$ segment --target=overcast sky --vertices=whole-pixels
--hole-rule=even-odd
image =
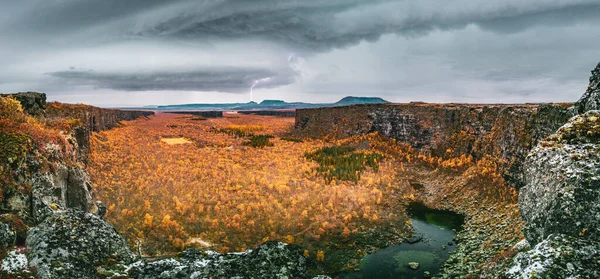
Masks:
[[[155,0],[39,0],[18,1],[0,0],[0,92],[34,91],[47,92],[50,100],[106,106],[129,106],[208,102],[250,102],[252,89],[253,100],[280,99],[288,101],[324,102],[336,101],[345,96],[378,96],[393,102],[425,101],[431,102],[509,103],[526,102],[575,101],[585,92],[590,72],[600,60],[600,0],[248,0],[161,1]]]

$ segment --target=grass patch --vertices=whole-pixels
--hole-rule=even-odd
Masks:
[[[269,140],[274,137],[271,135],[252,135],[247,139],[249,140],[244,143],[244,145],[259,148],[267,147],[275,145]]]
[[[259,132],[264,130],[264,127],[259,125],[230,125],[226,127],[221,129],[217,128],[211,128],[211,131],[215,132],[228,134],[239,138],[249,136],[254,136],[254,132]]]
[[[292,142],[299,143],[303,142],[303,140],[298,138],[288,137],[281,137],[281,140]]]
[[[192,117],[191,120],[196,121],[204,121],[208,119],[204,117],[203,117]]]
[[[316,161],[320,165],[316,168],[316,172],[324,176],[325,180],[329,183],[334,179],[358,182],[360,179],[360,175],[368,166],[375,171],[378,171],[378,162],[384,157],[381,154],[373,152],[374,153],[356,152],[356,147],[348,146],[335,146],[322,148],[314,152],[305,154],[306,158]]]
[[[161,142],[162,141],[170,145],[184,144],[188,144],[193,142],[183,137],[179,137],[177,138],[161,138]]]

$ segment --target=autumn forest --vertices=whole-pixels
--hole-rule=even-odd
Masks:
[[[333,267],[325,268],[335,270],[352,267],[348,257],[358,258],[374,249],[401,242],[411,231],[411,224],[405,213],[405,205],[415,199],[419,189],[411,184],[410,168],[415,164],[448,176],[470,169],[468,186],[485,180],[485,185],[495,185],[493,193],[485,193],[487,197],[498,197],[502,203],[514,204],[516,195],[496,172],[494,162],[484,158],[476,163],[472,158],[464,155],[445,159],[418,154],[408,145],[373,133],[344,139],[327,138],[317,139],[295,137],[293,132],[294,118],[227,113],[221,118],[207,118],[189,115],[159,113],[153,116],[123,123],[122,127],[93,134],[89,170],[98,198],[105,203],[108,210],[106,217],[126,238],[130,245],[141,254],[150,256],[171,255],[190,247],[206,248],[222,252],[244,251],[271,239],[303,246],[305,256]],[[480,188],[473,193],[482,193]],[[442,187],[438,191],[448,191]]]

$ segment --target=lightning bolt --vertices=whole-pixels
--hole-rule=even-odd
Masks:
[[[271,77],[267,77],[263,78],[260,79],[256,80],[255,80],[250,88],[251,101],[253,101],[253,88],[258,85],[264,83],[269,83],[267,82],[271,81]]]

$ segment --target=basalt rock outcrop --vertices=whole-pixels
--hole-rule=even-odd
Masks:
[[[554,134],[543,141],[530,153],[525,162],[526,185],[520,190],[519,205],[522,216],[526,224],[524,233],[528,242],[535,246],[532,250],[520,253],[515,259],[515,263],[506,276],[512,278],[600,278],[600,272],[600,111],[589,111],[573,118]]]
[[[268,242],[255,249],[240,253],[221,254],[211,251],[186,250],[176,258],[173,258],[151,262],[143,261],[136,262],[126,267],[124,274],[130,278],[142,279],[175,278],[298,278],[307,278],[307,267],[306,260],[302,255],[300,247],[279,242]]]
[[[35,115],[39,115],[43,113],[47,105],[46,98],[46,93],[30,92],[19,92],[21,93],[4,94],[0,94],[0,97],[6,97],[10,96],[18,100],[21,104],[24,111],[30,114]]]
[[[526,223],[525,234],[529,242],[538,243],[552,234],[579,235],[600,241],[600,111],[590,111],[572,119],[554,134],[539,144],[527,158],[525,163],[526,185],[520,192],[519,202],[521,213]]]
[[[15,240],[16,236],[14,231],[13,230],[9,225],[2,223],[0,223],[0,250],[2,250],[10,247],[15,244]],[[1,253],[0,256],[2,256]]]
[[[514,264],[508,271],[505,277],[513,279],[562,278],[577,278],[588,279],[600,278],[600,242],[583,239],[578,237],[568,236],[561,234],[552,234],[544,240],[528,251],[520,253],[514,258]]]
[[[502,173],[505,179],[516,186],[521,186],[523,182],[522,162],[531,148],[540,140],[550,135],[566,122],[574,114],[570,104],[483,105],[409,103],[411,104],[384,104],[312,109],[301,109],[296,112],[295,132],[301,136],[319,137],[333,136],[340,138],[374,132],[393,138],[411,145],[421,153],[443,158],[450,156],[470,155],[477,159],[490,155],[499,159]],[[453,150],[450,155],[447,150]]]
[[[78,166],[72,166],[68,167],[62,164],[58,163],[55,171],[46,173],[42,172],[36,172],[31,179],[32,191],[30,204],[31,216],[35,221],[35,223],[40,223],[47,217],[57,210],[70,208],[88,212],[94,209],[93,192],[93,187],[85,170]]]
[[[73,119],[80,123],[70,131],[77,147],[79,161],[86,163],[90,150],[89,142],[92,133],[111,129],[116,127],[123,121],[133,120],[142,117],[147,117],[155,113],[152,111],[123,110],[102,108],[85,105],[78,105],[55,103],[50,103],[44,111],[44,118],[48,120]]]
[[[89,138],[92,132],[117,127],[122,120],[131,120],[153,113],[142,111],[123,111],[99,108],[83,105],[71,105],[55,103],[46,104],[45,94],[28,92],[1,96],[2,100],[3,118],[0,134],[2,141],[2,154],[9,154],[7,158],[0,158],[0,168],[2,175],[2,191],[0,213],[1,239],[0,251],[23,255],[22,249],[7,251],[3,248],[12,249],[12,244],[27,245],[26,253],[31,270],[38,270],[38,278],[95,278],[96,265],[103,265],[105,261],[131,262],[133,254],[129,251],[123,238],[113,227],[90,212],[96,212],[93,187],[84,168],[89,148]],[[36,135],[22,133],[16,125],[21,125]],[[46,124],[50,127],[71,127],[67,128],[46,128]],[[70,124],[65,126],[60,123]]]
[[[51,215],[43,222],[29,231],[27,239],[28,257],[30,266],[36,267],[39,278],[97,278],[97,267],[111,262],[128,263],[133,261],[134,255],[129,249],[123,237],[109,224],[96,215],[78,210],[71,210],[56,212]]]
[[[599,88],[600,78],[600,64],[592,72],[588,89],[584,95],[576,104],[574,110],[581,114],[572,118],[554,134],[542,141],[528,156],[524,164],[526,182],[519,195],[519,208],[526,224],[524,232],[527,240],[535,248],[520,253],[515,257],[513,267],[507,272],[506,277],[518,279],[533,278],[600,278],[600,110],[600,92]]]
[[[579,101],[575,105],[576,113],[581,114],[590,110],[600,110],[600,62],[593,71],[591,76],[589,80],[589,85],[586,91]]]

